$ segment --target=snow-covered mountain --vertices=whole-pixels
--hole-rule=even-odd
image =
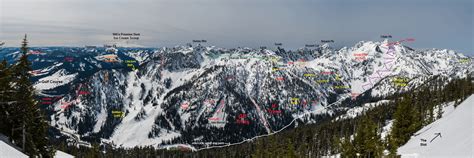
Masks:
[[[351,99],[392,95],[399,91],[409,90],[438,76],[457,78],[464,77],[473,70],[472,58],[447,50],[415,50],[399,42],[358,42],[355,46],[334,50],[328,43],[311,49],[305,48],[289,51],[279,48],[274,50],[245,48],[231,49],[197,46],[182,46],[158,49],[134,48],[103,49],[77,48],[37,48],[46,53],[32,57],[34,69],[38,71],[34,82],[55,78],[62,78],[64,85],[38,86],[45,87],[40,91],[41,97],[50,97],[53,103],[47,107],[51,112],[51,125],[63,131],[74,134],[79,138],[85,140],[100,140],[105,143],[127,147],[151,145],[157,147],[163,147],[167,144],[183,144],[194,149],[235,143],[261,135],[269,134],[304,123],[318,123],[318,120],[337,111],[345,111],[353,109]],[[61,61],[54,60],[42,65],[38,64],[50,60],[53,53],[57,56],[64,54]],[[73,52],[76,57],[71,61],[67,54]],[[15,50],[10,50],[11,54],[5,55],[14,58]],[[408,43],[413,40],[401,40]],[[53,96],[51,91],[58,91]]]

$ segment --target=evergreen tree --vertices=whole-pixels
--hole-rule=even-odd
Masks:
[[[422,118],[423,116],[424,118],[422,122],[423,127],[424,126],[429,124],[433,122],[435,120],[434,113],[434,108],[432,104],[426,104],[428,109],[427,110],[423,110],[426,111],[422,114]]]
[[[252,153],[252,158],[259,158],[263,156],[262,145],[260,140],[257,140],[256,143],[253,154]]]
[[[355,148],[356,152],[364,157],[380,157],[382,156],[383,146],[382,142],[380,138],[380,135],[377,133],[378,129],[377,125],[372,121],[372,119],[367,116],[363,116],[363,117],[356,130],[356,132],[353,144]]]
[[[14,112],[14,118],[19,121],[11,128],[15,134],[11,134],[14,137],[21,135],[21,148],[27,153],[31,155],[41,155],[44,157],[50,157],[54,155],[54,150],[48,141],[47,134],[48,123],[44,120],[44,115],[37,105],[38,104],[34,97],[34,89],[30,81],[30,76],[29,71],[31,71],[31,64],[28,60],[28,43],[25,34],[20,51],[23,54],[13,67],[13,82],[15,90],[14,99],[16,102],[13,112]]]
[[[270,143],[270,144],[266,150],[269,151],[267,154],[269,157],[273,157],[279,154],[277,153],[281,151],[282,150],[278,148],[277,141],[275,137],[270,137],[268,142]]]
[[[441,104],[436,107],[438,107],[437,111],[437,115],[436,119],[440,119],[442,117],[443,113],[443,105]]]
[[[389,144],[390,148],[390,152],[392,155],[396,153],[397,148],[405,143],[410,139],[411,135],[417,131],[421,126],[421,121],[419,118],[420,115],[417,113],[416,108],[412,103],[412,97],[405,94],[402,99],[398,103],[397,108],[394,114],[394,121],[392,129],[390,135],[390,140]]]
[[[294,158],[298,157],[295,151],[294,145],[293,144],[291,140],[289,139],[287,139],[287,149],[285,157],[288,158]]]
[[[345,137],[344,139],[340,141],[341,151],[341,157],[356,157],[356,152],[354,147],[350,139],[350,137]]]
[[[11,96],[12,96],[13,88],[11,82],[12,78],[11,74],[11,70],[8,66],[6,60],[3,60],[0,64],[0,133],[4,134],[12,138],[10,134],[12,129],[11,127],[13,123],[10,121],[12,121],[11,114],[12,116],[11,104],[14,103]]]

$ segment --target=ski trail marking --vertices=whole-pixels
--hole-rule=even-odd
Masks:
[[[271,133],[271,129],[267,126],[269,126],[268,123],[261,110],[257,103],[250,97],[249,97],[252,102],[255,106],[257,110],[258,115],[259,113],[260,118],[262,121],[264,125],[267,132],[267,133]],[[250,96],[249,93],[248,95]]]

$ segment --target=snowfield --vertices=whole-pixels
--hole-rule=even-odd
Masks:
[[[427,157],[431,158],[436,157],[449,157],[454,158],[473,157],[473,134],[474,136],[473,127],[474,126],[473,117],[474,95],[473,94],[453,110],[445,115],[440,119],[426,126],[420,130],[404,145],[398,149],[398,154],[402,155],[402,157],[407,157],[422,158]],[[426,143],[426,146],[421,146],[421,143]],[[435,133],[441,133],[440,137]]]
[[[28,158],[28,156],[17,150],[6,143],[2,141],[0,141],[0,157],[11,158]]]
[[[14,147],[10,145],[12,143],[7,143],[3,141],[7,141],[8,137],[4,136],[0,133],[0,158],[28,158],[28,156],[18,150]],[[56,150],[56,154],[55,154],[54,158],[73,158],[75,157],[67,153],[63,152],[59,150]]]
[[[75,157],[71,155],[66,153],[59,150],[57,150],[55,156],[53,157],[58,158],[73,158]]]
[[[71,74],[67,74],[66,70],[62,69],[49,76],[39,79],[39,81],[34,84],[34,88],[37,90],[44,90],[53,89],[60,86],[67,84],[73,81],[78,74],[78,73]]]

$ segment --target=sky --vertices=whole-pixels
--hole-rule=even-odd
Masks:
[[[292,49],[302,47],[306,44],[318,44],[320,40],[335,40],[334,47],[353,46],[360,41],[381,41],[380,35],[392,35],[394,41],[409,38],[415,38],[414,42],[405,44],[417,49],[432,48],[449,49],[470,55],[474,55],[473,10],[474,5],[472,0],[289,0],[0,0],[0,41],[6,42],[6,46],[19,46],[23,35],[27,33],[31,46],[73,46],[98,45],[125,42],[113,39],[112,33],[140,33],[140,40],[130,40],[129,43],[152,47],[157,47],[183,45],[197,39],[204,39],[208,41],[207,45],[227,48],[244,47],[258,47],[263,46],[272,47],[275,42],[282,43],[285,48]]]

